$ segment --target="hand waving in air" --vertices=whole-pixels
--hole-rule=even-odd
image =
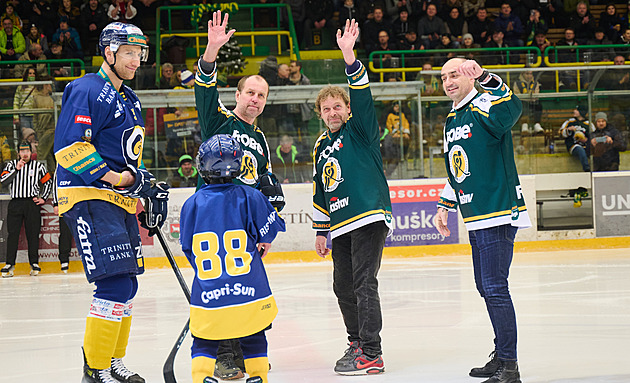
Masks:
[[[232,36],[236,30],[232,29],[226,32],[229,16],[226,12],[223,18],[220,10],[213,12],[212,19],[208,21],[208,41],[206,50],[204,54],[203,59],[208,62],[215,62],[219,50]]]

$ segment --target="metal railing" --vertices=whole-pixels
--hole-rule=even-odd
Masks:
[[[25,65],[31,64],[34,66],[41,64],[46,64],[49,76],[51,73],[51,64],[60,64],[69,65],[72,72],[73,72],[76,64],[80,69],[80,76],[72,76],[54,77],[54,81],[71,81],[78,78],[83,76],[85,73],[85,63],[80,59],[75,58],[73,59],[57,59],[35,60],[22,60],[0,61],[0,68],[7,65]],[[11,82],[20,81],[22,78],[1,78],[0,82]]]

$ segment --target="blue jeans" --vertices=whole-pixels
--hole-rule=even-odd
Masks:
[[[584,172],[590,172],[590,169],[589,158],[585,150],[582,146],[576,145],[571,152],[571,153],[574,157],[578,158],[582,166]]]
[[[513,256],[514,239],[517,231],[516,227],[507,224],[505,225],[470,231],[469,238],[472,249],[472,253],[475,283],[478,291],[485,301],[488,313],[493,327],[495,338],[495,350],[499,359],[517,361],[517,355],[516,347],[517,341],[517,328],[515,312],[509,291],[508,282],[509,270]]]

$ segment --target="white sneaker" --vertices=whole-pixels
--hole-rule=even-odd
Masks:
[[[41,269],[37,263],[35,263],[31,265],[31,270],[30,275],[33,276],[37,276],[41,270]]]
[[[525,133],[529,133],[529,128],[527,123],[523,123],[522,126],[522,132]]]
[[[536,133],[540,133],[544,132],[544,130],[540,124],[541,123],[535,123],[534,128],[534,132]]]
[[[15,276],[14,275],[14,265],[6,264],[1,270],[1,274],[3,278],[7,278]]]
[[[66,274],[68,273],[69,265],[69,263],[65,262],[63,263],[61,263],[61,271]]]

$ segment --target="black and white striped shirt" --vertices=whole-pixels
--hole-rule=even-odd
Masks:
[[[46,201],[51,192],[53,184],[52,178],[46,169],[45,165],[39,162],[32,160],[27,163],[18,171],[16,167],[19,159],[8,161],[0,176],[0,181],[4,186],[9,185],[10,193],[12,198],[27,198],[40,197]]]

